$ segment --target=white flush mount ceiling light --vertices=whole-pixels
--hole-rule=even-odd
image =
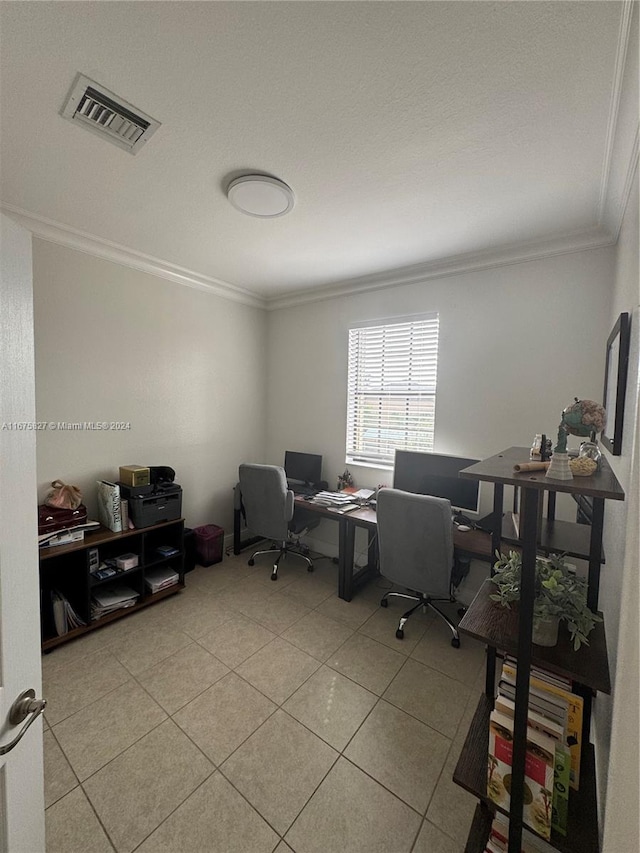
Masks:
[[[252,216],[263,218],[273,218],[281,216],[289,212],[294,207],[294,196],[290,187],[278,179],[262,175],[246,175],[233,180],[227,188],[227,196],[232,205],[242,212]]]

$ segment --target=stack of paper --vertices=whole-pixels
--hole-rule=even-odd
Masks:
[[[134,606],[139,598],[139,594],[130,588],[122,584],[109,584],[94,590],[91,601],[91,617],[93,621],[99,619],[107,614],[117,610]]]
[[[145,583],[148,589],[153,593],[157,592],[160,590],[178,583],[179,577],[175,571],[168,566],[163,568],[158,568],[154,570],[145,572]]]
[[[60,636],[75,628],[82,626],[86,624],[78,615],[65,596],[56,590],[51,590],[51,597],[53,610],[54,622],[58,636]]]
[[[345,505],[353,502],[353,495],[342,492],[319,491],[314,497],[313,502],[323,505],[337,507]]]

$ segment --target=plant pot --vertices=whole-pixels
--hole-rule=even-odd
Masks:
[[[532,642],[538,646],[552,647],[556,645],[558,640],[559,617],[551,617],[546,619],[534,617],[533,623]]]

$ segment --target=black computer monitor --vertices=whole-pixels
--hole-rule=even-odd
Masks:
[[[322,464],[322,456],[320,455],[290,451],[286,450],[284,465],[287,480],[301,482],[309,485],[317,483],[321,481]]]
[[[393,486],[398,489],[418,494],[430,495],[448,499],[452,505],[452,509],[475,513],[479,512],[479,481],[458,477],[459,471],[476,463],[479,460],[431,453],[396,450],[395,455],[394,477]]]

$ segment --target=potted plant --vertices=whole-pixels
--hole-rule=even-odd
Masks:
[[[603,621],[587,607],[586,598],[587,582],[568,568],[562,556],[552,555],[547,558],[537,557],[535,565],[535,595],[533,617],[533,642],[539,645],[552,646],[556,645],[559,620],[565,620],[576,651],[583,643],[588,645],[588,635],[598,621]],[[494,567],[496,573],[491,579],[498,591],[490,595],[491,599],[508,608],[512,602],[519,601],[521,584],[521,554],[512,550],[508,557],[496,552],[497,561]]]

